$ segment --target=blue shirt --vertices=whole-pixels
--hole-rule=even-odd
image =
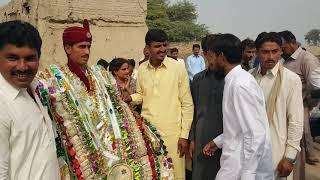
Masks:
[[[189,56],[186,61],[187,65],[187,69],[189,78],[192,82],[194,75],[204,70],[205,70],[206,67],[205,62],[203,57],[199,55],[197,56],[196,56],[193,54]]]

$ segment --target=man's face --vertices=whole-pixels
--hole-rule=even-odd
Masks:
[[[77,43],[71,46],[72,45],[65,45],[65,49],[68,55],[69,59],[80,66],[85,65],[88,63],[90,53],[91,43],[89,42],[79,42],[81,43]]]
[[[262,44],[261,48],[258,49],[258,55],[260,60],[261,68],[267,70],[272,69],[278,62],[281,58],[282,52],[281,48],[277,43],[273,42],[266,42]]]
[[[196,56],[198,56],[200,51],[200,48],[196,47],[194,48],[193,49],[193,54]]]
[[[7,44],[0,50],[0,72],[5,79],[13,86],[17,88],[28,88],[34,77],[37,72],[39,65],[39,55],[36,49],[27,47],[28,46],[22,47],[16,47],[15,45]]]
[[[251,61],[254,57],[256,54],[256,48],[250,48],[246,47],[243,52],[242,57],[243,60],[249,62],[247,61]]]
[[[171,55],[172,58],[177,60],[178,58],[179,53],[177,52],[172,52]]]
[[[213,53],[211,53],[203,51],[203,55],[205,60],[207,61],[208,69],[211,71],[217,71],[216,68],[217,68],[216,65],[216,55]]]
[[[215,73],[219,75],[224,76],[223,73],[224,75],[224,67],[222,59],[222,55],[218,55],[215,53],[209,50],[210,51],[206,52],[203,53],[205,57],[207,60],[208,64],[208,68],[210,71],[214,71]]]
[[[282,48],[281,46],[283,53],[283,55],[282,55],[284,59],[286,59],[290,57],[295,51],[294,46],[293,48],[293,43],[289,42],[287,42],[283,37],[282,39]]]
[[[148,45],[148,47],[150,55],[150,59],[153,60],[159,61],[163,61],[166,56],[168,47],[168,43],[167,41],[163,42],[158,42],[152,41],[150,45]]]

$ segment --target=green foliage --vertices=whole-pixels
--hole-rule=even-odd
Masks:
[[[168,4],[167,0],[148,0],[148,7],[146,23],[150,29],[162,29],[168,34],[170,41],[173,41],[177,42],[182,41],[187,41],[200,40],[204,36],[209,33],[208,27],[203,24],[195,23],[198,16],[195,5],[187,0],[180,1],[172,5]]]
[[[187,22],[194,21],[197,19],[198,15],[196,11],[196,8],[194,4],[190,2],[186,1],[180,1],[168,7],[167,12],[168,15],[170,20],[173,21],[185,21]]]
[[[149,20],[164,19],[168,18],[168,15],[166,10],[168,9],[168,4],[166,0],[148,0],[147,3],[147,15],[146,19]]]
[[[313,45],[316,46],[320,44],[320,29],[314,29],[310,30],[305,36],[305,39],[309,45]]]

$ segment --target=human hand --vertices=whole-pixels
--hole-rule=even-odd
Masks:
[[[203,154],[204,154],[208,156],[213,156],[215,152],[216,152],[218,148],[216,144],[215,145],[214,141],[210,141],[208,144],[207,143],[203,149]]]
[[[126,82],[124,86],[124,89],[128,91],[130,91],[130,89],[131,77],[128,75]]]
[[[189,146],[189,154],[191,159],[192,159],[195,148],[195,142],[193,141],[192,140]]]
[[[183,157],[188,151],[188,140],[183,138],[179,138],[178,143],[178,153],[180,153],[180,156],[178,157]]]
[[[289,159],[283,158],[285,159],[282,159],[279,163],[277,167],[278,173],[279,171],[278,175],[281,177],[285,177],[289,176],[293,169],[294,165],[293,163],[288,160]]]
[[[123,98],[123,101],[127,103],[130,103],[132,100],[131,96],[129,94],[125,94]]]

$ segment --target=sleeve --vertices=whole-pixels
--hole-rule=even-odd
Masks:
[[[301,68],[304,77],[306,78],[307,82],[307,88],[308,90],[313,89],[312,87],[312,83],[313,85],[315,81],[317,85],[320,82],[317,82],[317,77],[318,79],[320,75],[319,74],[320,72],[316,69],[319,68],[319,60],[317,58],[310,55],[306,54],[303,62],[302,69]]]
[[[310,77],[310,84],[312,89],[320,89],[320,65],[318,65],[318,67],[311,72]]]
[[[285,153],[285,157],[292,158],[290,159],[295,159],[298,151],[300,151],[300,141],[302,137],[303,131],[303,127],[304,113],[302,95],[302,85],[300,79],[297,79],[296,83],[293,84],[292,88],[289,93],[287,103],[287,111],[288,131],[287,143]]]
[[[217,147],[221,149],[223,146],[223,134],[221,134],[214,139],[213,138],[213,142],[217,145]]]
[[[260,89],[258,85],[254,86],[241,86],[237,87],[233,93],[233,103],[235,111],[235,117],[237,117],[243,136],[243,143],[244,145],[242,154],[243,156],[241,177],[248,179],[255,179],[255,175],[257,170],[260,159],[263,154],[264,150],[264,146],[267,140],[266,135],[268,127],[267,121],[267,117],[265,107],[265,102],[263,96],[263,92],[259,92]]]
[[[141,87],[142,77],[141,75],[139,77],[139,75],[137,76],[136,85],[136,91],[135,93],[131,95],[132,101],[132,102],[134,105],[138,105],[142,104],[143,100],[143,92]],[[142,69],[142,65],[141,65],[138,70],[138,73],[136,74],[140,74],[142,74],[141,73]]]
[[[191,95],[189,81],[188,76],[186,71],[182,66],[178,66],[180,71],[179,84],[179,98],[181,105],[181,124],[182,124],[180,136],[181,138],[188,139],[189,133],[191,127],[194,111],[194,107]]]
[[[189,134],[189,139],[190,141],[194,141],[195,137],[195,133],[197,122],[197,118],[196,114],[197,110],[197,98],[198,92],[197,83],[199,80],[199,78],[195,77],[192,82],[191,85],[191,93],[193,101],[194,107],[194,112],[193,119],[191,127]]]
[[[10,122],[9,117],[6,112],[4,108],[2,106],[0,113],[0,140],[1,144],[0,149],[0,178],[1,180],[5,180],[9,179],[9,169],[10,159],[9,161],[10,153],[10,146],[9,142],[10,136]]]
[[[205,60],[201,55],[202,59],[202,65],[201,69],[202,67],[201,71],[205,70],[206,68],[206,64]]]
[[[193,73],[192,65],[191,67],[190,61],[190,57],[188,57],[186,61],[187,72],[188,74],[188,79],[189,77],[191,81],[192,80],[191,77],[192,77],[196,74]]]

